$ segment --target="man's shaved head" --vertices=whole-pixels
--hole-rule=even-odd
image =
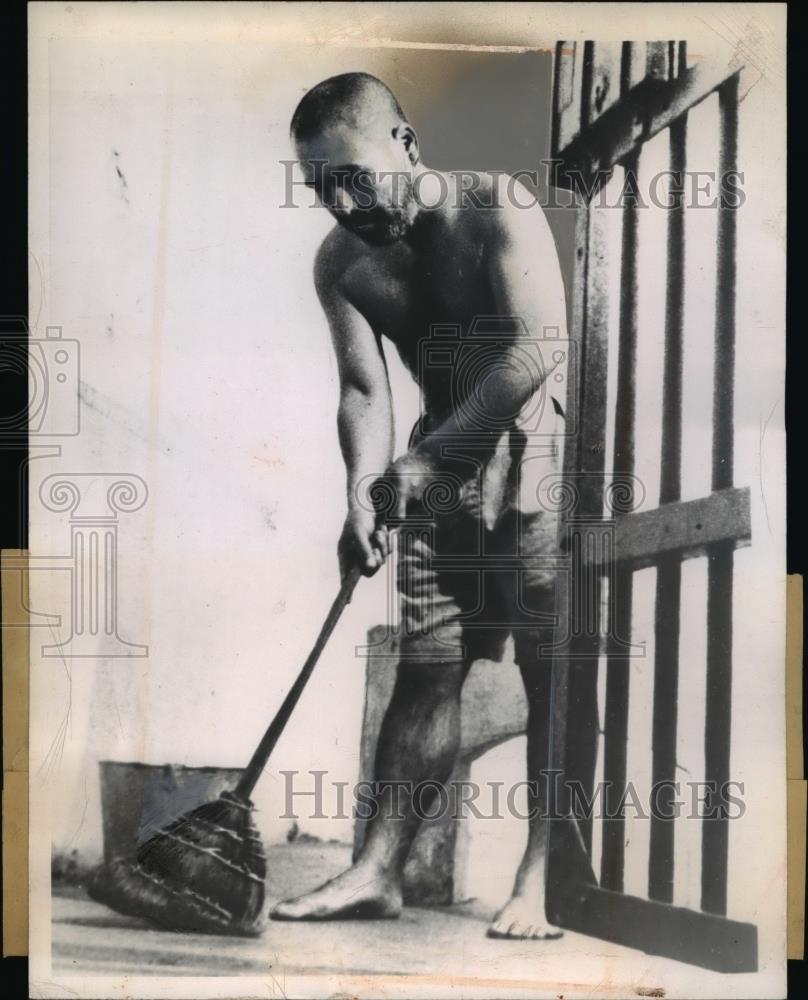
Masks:
[[[291,137],[307,184],[312,187],[338,223],[370,245],[383,245],[401,239],[414,223],[418,210],[414,192],[414,174],[420,162],[417,138],[394,95],[383,82],[367,73],[352,72],[331,77],[318,84],[306,93],[295,110],[290,126]]]
[[[404,120],[404,114],[396,98],[384,83],[370,74],[359,72],[352,72],[331,77],[316,85],[306,93],[298,105],[292,118],[290,130],[293,138],[298,141],[306,141],[335,126],[344,125],[368,135],[380,134],[384,131],[389,136],[391,129]]]

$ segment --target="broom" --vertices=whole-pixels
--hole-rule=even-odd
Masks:
[[[174,931],[250,936],[258,935],[265,927],[265,894],[266,858],[254,820],[251,794],[325,646],[362,573],[354,566],[346,575],[309,656],[234,789],[170,822],[140,846],[134,858],[119,858],[95,871],[88,888],[89,896],[119,912],[143,918],[161,928]]]

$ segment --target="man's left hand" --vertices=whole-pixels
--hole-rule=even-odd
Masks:
[[[412,449],[394,461],[383,478],[394,490],[394,503],[388,516],[402,521],[406,516],[408,505],[412,502],[423,502],[424,495],[433,484],[446,478],[446,474],[435,460],[423,451]]]

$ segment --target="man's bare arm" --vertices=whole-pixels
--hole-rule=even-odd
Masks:
[[[526,209],[518,208],[507,200],[493,221],[486,256],[486,271],[495,297],[498,319],[517,318],[524,324],[515,330],[512,342],[504,347],[499,364],[485,368],[484,389],[473,400],[459,407],[453,416],[435,430],[419,447],[436,458],[440,455],[441,438],[457,435],[465,428],[475,427],[475,433],[484,432],[487,423],[494,434],[502,419],[517,414],[556,366],[552,357],[543,346],[545,328],[555,327],[562,338],[566,334],[566,311],[564,289],[555,243],[542,209],[538,204]]]
[[[368,477],[378,477],[389,467],[393,453],[393,417],[388,375],[381,344],[365,319],[343,294],[331,259],[321,254],[315,267],[315,284],[319,298],[327,317],[337,360],[340,382],[340,399],[338,411],[338,428],[340,445],[346,467],[348,514],[340,545],[340,560],[344,574],[352,561],[357,560],[366,573],[375,572],[387,554],[386,532],[376,530],[375,518],[367,503],[367,488],[360,490],[360,484]]]
[[[476,439],[490,430],[493,443],[501,431],[503,417],[516,416],[557,365],[543,345],[545,328],[556,327],[561,338],[566,337],[566,309],[564,289],[555,243],[542,209],[538,204],[528,209],[521,209],[507,203],[489,222],[490,232],[487,244],[486,269],[495,296],[498,318],[517,317],[524,325],[516,329],[512,341],[504,347],[498,365],[485,367],[484,388],[472,399],[460,404],[450,417],[419,442],[412,452],[398,460],[398,493],[397,516],[404,516],[409,484],[439,471],[443,444],[472,429]]]

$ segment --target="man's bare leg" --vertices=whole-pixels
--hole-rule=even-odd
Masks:
[[[542,663],[520,668],[528,702],[527,749],[527,775],[529,783],[538,783],[538,794],[528,791],[529,826],[528,844],[516,875],[510,900],[495,916],[488,930],[489,937],[526,939],[557,938],[563,933],[548,923],[545,916],[546,860],[549,828],[546,797],[547,787],[546,772],[548,764],[550,716],[550,668]]]
[[[444,782],[449,778],[456,759],[460,736],[460,693],[468,667],[462,663],[410,663],[400,665],[394,692],[382,724],[376,756],[375,777],[376,782],[405,782],[397,807],[390,810],[391,800],[386,794],[377,799],[379,813],[370,824],[363,848],[352,867],[312,892],[278,904],[270,914],[273,919],[314,920],[366,917],[384,918],[397,917],[401,909],[401,878],[407,855],[421,821],[405,792],[426,780]],[[421,815],[431,807],[425,794],[420,803]]]

